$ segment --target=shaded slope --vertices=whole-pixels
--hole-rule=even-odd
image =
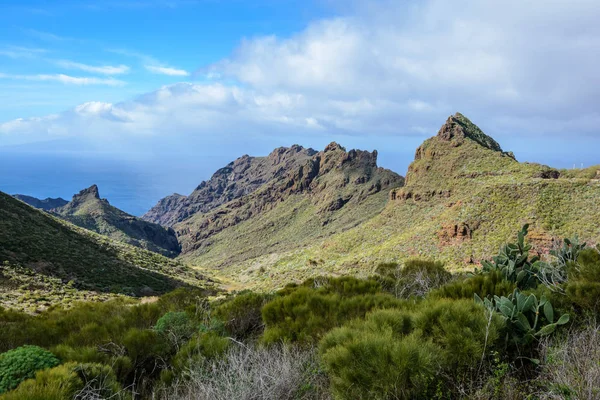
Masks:
[[[67,200],[60,198],[52,198],[40,199],[30,196],[20,194],[16,194],[12,196],[36,208],[42,209],[47,211],[48,210],[66,205],[68,202]]]
[[[517,162],[511,153],[505,153],[494,140],[486,136],[461,114],[449,118],[436,136],[427,140],[418,150],[408,172],[405,186],[390,191],[390,201],[382,212],[352,229],[327,237],[308,247],[266,255],[228,266],[222,273],[251,287],[276,287],[292,279],[300,279],[324,273],[351,273],[368,276],[378,263],[403,260],[416,255],[444,260],[450,267],[472,269],[481,259],[489,257],[525,223],[531,223],[530,236],[534,249],[543,254],[551,247],[553,238],[566,237],[577,234],[584,240],[600,243],[600,172],[585,170],[579,173],[560,171],[542,165]]]
[[[113,206],[105,199],[101,199],[96,184],[73,196],[70,202],[62,207],[51,210],[53,214],[74,224],[125,243],[159,253],[169,257],[174,257],[179,253],[180,247],[175,234],[173,230],[141,219],[128,214]]]
[[[147,295],[167,292],[179,286],[188,284],[203,285],[203,277],[180,263],[157,254],[123,244],[67,223],[0,192],[0,264],[13,273],[21,268],[30,274],[57,278],[65,285],[68,281],[73,288],[102,292],[121,293],[129,295]],[[7,273],[0,273],[0,289],[10,289],[12,282]]]

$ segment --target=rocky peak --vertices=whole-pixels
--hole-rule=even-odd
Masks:
[[[445,123],[440,129],[437,135],[437,137],[445,141],[451,141],[460,144],[466,137],[476,142],[482,146],[492,150],[502,152],[500,145],[492,138],[484,133],[474,124],[467,118],[463,115],[457,112],[457,113],[449,117]]]
[[[338,150],[346,152],[345,151],[347,150],[345,148],[336,142],[332,142],[326,146],[323,152],[325,153],[334,151]]]
[[[312,156],[317,152],[310,148],[306,149],[299,145],[295,144],[290,147],[281,147],[277,148],[271,152],[267,158],[273,166],[288,162],[288,161],[293,160],[299,156]]]
[[[75,200],[84,201],[88,199],[100,199],[98,185],[94,184],[88,188],[82,190],[77,194],[74,195],[72,201],[77,201]]]

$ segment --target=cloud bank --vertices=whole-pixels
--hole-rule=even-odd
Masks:
[[[149,138],[166,136],[173,132],[198,137],[221,135],[244,137],[258,133],[265,135],[370,135],[374,138],[407,135],[431,136],[450,113],[461,111],[502,141],[502,137],[567,137],[577,135],[598,137],[600,94],[600,8],[595,0],[575,0],[567,3],[553,0],[534,1],[428,0],[403,2],[380,1],[356,8],[341,17],[315,21],[293,37],[266,36],[244,39],[228,58],[200,68],[194,75],[209,79],[203,83],[181,83],[165,87],[123,103],[86,103],[60,114],[38,118],[21,119],[0,124],[0,137],[3,144],[26,143],[56,137],[104,137],[108,135]],[[74,84],[119,84],[117,80],[56,75],[38,79],[55,79]],[[188,76],[185,70],[148,65],[148,71],[174,76]]]

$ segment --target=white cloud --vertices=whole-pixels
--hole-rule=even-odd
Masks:
[[[33,48],[18,46],[6,46],[0,50],[0,55],[11,58],[15,59],[26,58],[34,58],[38,56],[43,53],[47,53],[47,50],[38,48]]]
[[[76,77],[63,74],[42,74],[28,75],[10,74],[0,73],[0,79],[33,81],[53,81],[65,84],[80,85],[96,85],[119,86],[123,86],[126,82],[112,78],[82,77]]]
[[[76,69],[81,70],[87,72],[96,73],[106,75],[114,75],[123,74],[128,73],[130,69],[127,65],[109,66],[110,65],[102,66],[93,66],[81,63],[71,61],[67,60],[57,60],[55,63],[59,66],[64,68],[71,69]]]
[[[61,134],[99,136],[108,135],[161,137],[173,134],[203,137],[229,134],[239,138],[258,133],[266,135],[370,135],[374,137],[396,135],[433,135],[449,114],[460,110],[494,136],[514,134],[520,137],[548,134],[567,136],[577,134],[598,135],[600,96],[600,25],[600,8],[595,0],[576,0],[566,3],[553,0],[518,1],[468,0],[427,0],[418,2],[374,2],[345,16],[315,21],[302,31],[290,37],[265,36],[245,39],[230,57],[200,69],[198,73],[212,80],[212,84],[175,84],[121,104],[88,103],[61,114],[47,118],[14,121],[0,125],[0,135],[10,133],[12,142],[38,140],[42,135]],[[146,55],[115,49],[120,54],[138,58],[149,71],[175,76],[188,76],[187,71],[169,67]]]
[[[166,75],[171,76],[189,76],[189,73],[185,70],[168,67],[164,67],[151,65],[146,65],[145,68],[149,71],[153,73]]]

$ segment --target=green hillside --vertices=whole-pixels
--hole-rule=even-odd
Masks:
[[[29,300],[51,303],[48,294],[73,294],[70,289],[89,292],[120,294],[138,296],[164,293],[182,285],[202,286],[207,283],[201,275],[178,262],[154,253],[124,244],[67,223],[0,192],[0,279],[0,302],[19,302],[14,299]]]
[[[388,203],[381,212],[374,213],[367,221],[347,230],[343,229],[329,236],[324,231],[313,235],[314,241],[307,246],[265,253],[244,261],[229,264],[219,273],[246,286],[261,288],[279,287],[289,280],[298,280],[324,273],[367,275],[381,262],[400,262],[416,255],[442,260],[452,269],[471,269],[495,252],[508,237],[525,223],[531,223],[530,236],[535,250],[544,255],[552,247],[554,238],[577,235],[593,243],[600,243],[600,183],[597,172],[600,168],[580,171],[559,171],[543,165],[517,162],[511,153],[503,152],[498,144],[463,116],[457,114],[449,118],[436,136],[427,140],[419,148],[407,174],[405,187],[390,190]],[[213,261],[210,252],[193,260],[198,265],[212,265]],[[305,244],[310,242],[303,231],[296,239]],[[279,235],[268,236],[257,241],[279,241]],[[249,233],[258,224],[248,224],[246,228]],[[235,240],[229,243],[244,243],[244,237]],[[284,210],[280,204],[276,210]]]

